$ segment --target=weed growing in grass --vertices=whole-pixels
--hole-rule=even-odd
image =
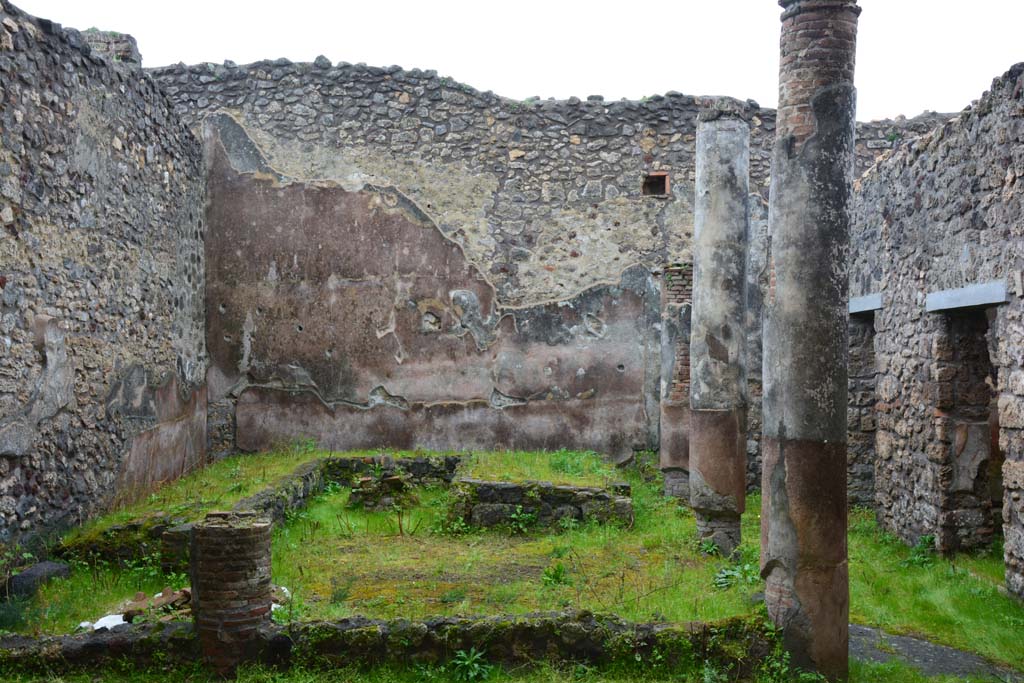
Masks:
[[[0,635],[24,629],[36,616],[32,603],[27,600],[6,595],[0,602]]]
[[[537,520],[537,515],[533,512],[525,511],[522,505],[516,505],[515,510],[510,514],[508,523],[510,531],[515,535],[521,535],[525,534],[533,527]]]
[[[756,565],[749,563],[739,563],[721,568],[716,574],[713,581],[714,586],[720,590],[725,590],[738,585],[752,585],[757,583],[760,579],[759,569]]]
[[[936,556],[935,549],[935,537],[931,535],[924,535],[918,541],[911,550],[910,556],[899,563],[904,567],[927,567],[933,564]]]
[[[571,585],[572,583],[568,571],[562,561],[546,567],[542,575],[542,582],[544,586],[548,586]]]
[[[493,671],[493,666],[485,662],[485,652],[476,650],[475,646],[467,650],[458,650],[451,663],[451,668],[456,680],[471,683],[487,679]]]
[[[469,534],[475,530],[460,516],[450,517],[443,516],[435,518],[434,525],[431,526],[431,531],[436,534],[457,537]]]
[[[461,587],[457,587],[447,591],[441,595],[439,599],[442,604],[456,604],[461,602],[467,598],[467,590]]]
[[[699,543],[699,551],[705,555],[718,555],[721,553],[717,543],[711,539],[701,539]]]
[[[700,673],[700,677],[701,683],[728,683],[728,673],[714,663],[710,661],[705,661],[702,666]]]
[[[300,621],[304,619],[308,611],[307,607],[302,596],[302,590],[297,587],[293,587],[289,596],[282,606],[277,609],[272,610],[271,617],[273,621],[279,624],[286,625]]]
[[[395,521],[393,525],[399,536],[414,536],[420,528],[423,521],[422,517],[413,517],[410,511],[400,505],[395,505],[391,508],[395,515]]]
[[[354,577],[346,577],[341,579],[336,578],[332,578],[331,583],[331,590],[330,601],[332,605],[339,605],[348,600],[351,590],[355,583]]]
[[[575,531],[579,526],[579,520],[570,515],[562,516],[558,521],[558,526],[563,531]]]
[[[783,648],[782,643],[778,642],[770,655],[766,658],[758,669],[756,679],[758,683],[826,683],[827,679],[820,674],[806,671],[791,666],[790,659],[790,653]]]

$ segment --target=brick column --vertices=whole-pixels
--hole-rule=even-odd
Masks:
[[[662,291],[662,361],[660,415],[660,467],[664,476],[664,495],[689,502],[690,497],[689,433],[690,351],[690,316],[692,303],[693,269],[687,264],[677,264],[666,268]]]
[[[221,675],[230,675],[241,662],[254,658],[257,653],[259,628],[271,618],[271,522],[255,512],[213,512],[194,527],[191,554],[191,569],[193,593],[193,613],[204,661]]]
[[[835,680],[847,678],[849,597],[846,536],[847,403],[849,208],[854,151],[855,104],[854,73],[857,22],[860,11],[855,0],[782,0],[780,95],[771,182],[771,280],[764,326],[764,458],[762,488],[762,574],[766,580],[766,602],[770,617],[780,629],[795,666],[814,669]]]
[[[697,127],[693,299],[690,347],[690,498],[700,538],[714,541],[724,556],[732,555],[740,541],[740,517],[745,508],[746,460],[746,272],[749,232],[749,126],[727,100],[719,100],[714,109],[702,110]]]

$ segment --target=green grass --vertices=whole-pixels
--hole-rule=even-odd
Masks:
[[[157,558],[147,558],[143,561],[119,565],[103,562],[88,566],[83,563],[75,563],[69,578],[53,580],[41,587],[37,595],[31,601],[0,602],[0,631],[15,631],[35,635],[71,633],[84,621],[94,621],[107,614],[114,613],[119,605],[132,598],[140,591],[151,597],[168,586],[178,589],[189,586],[185,575],[166,575],[161,572]]]
[[[565,530],[514,535],[503,529],[480,530],[458,536],[437,532],[445,517],[446,492],[438,489],[421,490],[419,506],[403,515],[400,535],[397,513],[371,513],[346,508],[348,491],[325,495],[274,533],[273,549],[275,581],[296,593],[296,618],[334,619],[357,614],[380,618],[404,617],[417,618],[441,614],[497,614],[576,608],[615,613],[627,619],[672,621],[713,620],[751,611],[751,597],[761,582],[743,582],[727,590],[713,589],[714,576],[729,564],[720,558],[707,558],[699,553],[694,519],[690,511],[660,496],[660,483],[644,481],[635,471],[621,474],[634,485],[635,527],[589,523]],[[756,529],[748,524],[742,554],[746,562],[756,564]]]
[[[220,460],[160,488],[141,500],[114,509],[69,532],[63,540],[68,543],[96,537],[112,527],[130,522],[167,516],[188,521],[199,519],[208,511],[227,508],[293,472],[302,463],[322,457],[365,457],[379,454],[385,451],[369,450],[338,453],[318,450],[308,443],[297,443],[271,452],[237,455]],[[553,453],[537,452],[440,453],[419,451],[388,451],[389,455],[400,458],[422,455],[460,455],[465,459],[460,474],[477,478],[510,481],[537,480],[568,484],[602,486],[615,476],[614,469],[593,452],[558,451]]]
[[[858,623],[875,626],[892,633],[924,636],[931,640],[962,649],[970,650],[1024,670],[1024,605],[999,593],[999,588],[1004,582],[1003,552],[999,545],[986,552],[945,559],[926,555],[911,562],[912,551],[892,536],[878,530],[871,511],[858,510],[851,512],[849,535],[851,605],[851,620]]]
[[[455,535],[443,532],[447,492],[438,488],[419,489],[419,505],[404,513],[370,513],[346,508],[348,491],[334,487],[275,531],[273,540],[274,580],[296,594],[291,606],[276,613],[276,619],[334,619],[357,614],[381,618],[518,613],[574,607],[614,613],[634,621],[712,620],[754,612],[753,594],[763,589],[757,573],[760,497],[750,496],[743,520],[743,540],[737,562],[701,554],[691,511],[660,495],[660,477],[650,471],[614,470],[589,453],[482,453],[468,459],[465,474],[479,478],[550,480],[578,484],[625,480],[632,483],[636,516],[633,528],[589,523],[566,529],[514,534],[498,529]],[[913,551],[878,529],[870,511],[851,511],[849,536],[852,621],[922,638],[982,654],[992,660],[1024,670],[1024,650],[1019,640],[1024,624],[1024,605],[998,593],[1003,581],[1002,549],[945,559]],[[76,565],[70,579],[51,582],[21,611],[28,621],[11,629],[31,633],[61,633],[108,613],[140,589],[152,595],[170,582],[147,563],[134,567]],[[301,462],[328,454],[301,448],[222,461],[158,492],[152,499],[131,509],[137,514],[172,509],[185,504],[222,505],[248,495],[294,469]],[[899,667],[871,672],[873,680],[922,681]],[[400,678],[353,678],[352,680],[405,680]],[[394,671],[373,676],[404,676]]]
[[[541,481],[580,486],[604,486],[613,481],[621,478],[615,468],[595,453],[561,450],[552,452],[501,451],[464,454],[459,475],[490,481]]]

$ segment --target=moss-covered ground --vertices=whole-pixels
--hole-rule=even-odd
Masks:
[[[99,536],[112,527],[155,517],[170,517],[187,521],[197,520],[210,510],[227,509],[240,500],[254,494],[294,471],[299,465],[317,457],[317,452],[307,445],[298,444],[269,453],[237,455],[220,460],[159,488],[133,504],[119,505],[113,510],[71,530],[62,540],[67,543]]]
[[[381,454],[378,450],[355,451],[340,453],[317,451],[310,444],[297,443],[272,452],[237,455],[220,460],[160,488],[138,501],[118,507],[70,531],[62,540],[66,543],[97,537],[112,527],[148,519],[169,517],[186,521],[197,520],[210,510],[225,509],[271,485],[290,474],[301,464],[321,457],[367,457]],[[428,453],[421,451],[387,451],[389,455],[399,458],[423,455],[461,455],[463,462],[460,475],[498,481],[521,481],[529,479],[576,485],[602,486],[615,476],[615,470],[593,454],[582,454],[565,451],[548,452]]]
[[[419,617],[441,614],[499,614],[576,607],[617,614],[630,620],[709,620],[754,612],[762,585],[757,573],[759,497],[748,498],[740,554],[730,561],[709,553],[697,542],[692,512],[661,496],[658,472],[641,468],[614,471],[591,454],[563,453],[495,454],[470,457],[468,475],[483,478],[531,479],[596,484],[622,478],[632,483],[636,518],[631,528],[585,524],[550,530],[531,529],[528,519],[512,528],[472,532],[446,517],[444,489],[419,489],[419,505],[403,512],[373,513],[347,508],[348,489],[333,486],[274,532],[274,581],[295,594],[292,603],[275,614],[279,620],[341,617],[358,613],[373,617]],[[910,549],[878,529],[870,511],[852,511],[849,534],[852,620],[896,633],[909,634],[981,654],[992,660],[1024,670],[1024,606],[999,592],[1003,579],[1002,548],[948,559],[936,557],[924,548]],[[31,633],[67,633],[80,621],[100,617],[138,589],[152,593],[184,577],[164,577],[150,562],[129,566],[77,564],[70,579],[53,582],[1,627]],[[198,488],[240,498],[293,470],[300,462],[327,454],[291,448],[285,452],[224,461],[157,493],[158,498],[137,509],[151,512],[194,500]],[[906,668],[857,666],[853,680],[923,681]],[[376,681],[431,680],[422,673],[385,670],[329,680]],[[572,680],[573,672],[545,671],[500,673],[500,680]],[[242,680],[319,681],[318,674],[281,674],[252,670]],[[223,493],[248,475],[262,479],[260,485],[245,484],[246,493]],[[586,680],[641,680],[630,673],[591,675]]]

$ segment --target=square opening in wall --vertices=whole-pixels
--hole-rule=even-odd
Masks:
[[[667,172],[655,172],[645,175],[642,186],[642,194],[646,196],[667,196],[669,193],[669,177]]]

